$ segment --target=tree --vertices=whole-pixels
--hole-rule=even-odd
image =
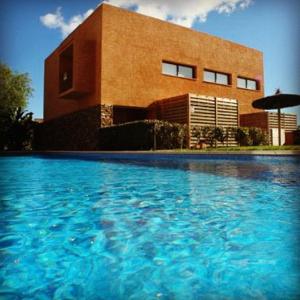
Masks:
[[[34,126],[35,122],[32,119],[33,112],[28,113],[24,111],[20,108],[17,108],[12,114],[8,114],[1,118],[2,122],[0,145],[1,149],[10,150],[31,150],[33,138],[34,130]]]
[[[32,94],[33,90],[31,86],[31,81],[27,73],[22,74],[13,71],[6,65],[0,62],[0,150],[6,149],[11,150],[19,150],[30,149],[33,136],[33,131],[34,123],[32,120],[32,113],[26,113],[24,110],[27,105],[28,99]]]
[[[31,86],[31,81],[28,74],[26,73],[21,74],[13,71],[6,65],[0,62],[0,116],[1,116],[13,113],[17,108],[25,109],[28,103],[28,99],[32,94],[33,90]]]

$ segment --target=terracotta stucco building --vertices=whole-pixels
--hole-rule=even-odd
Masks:
[[[114,122],[125,121],[135,118],[139,119],[147,117],[147,107],[156,101],[189,93],[215,97],[220,97],[238,100],[239,114],[258,112],[251,105],[252,101],[264,95],[263,55],[260,51],[203,33],[129,11],[106,4],[101,4],[75,31],[71,33],[45,61],[45,84],[44,117],[46,121],[96,105],[109,106],[114,108]]]

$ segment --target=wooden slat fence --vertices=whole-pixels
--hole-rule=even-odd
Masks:
[[[160,101],[159,104],[160,115],[162,120],[166,120],[166,121],[179,123],[183,124],[187,124],[188,120],[188,100],[185,94],[182,96],[173,98]]]
[[[286,132],[290,132],[296,130],[297,128],[297,118],[296,114],[291,114],[281,113],[281,119],[280,117],[281,123],[281,127],[283,130],[284,128]],[[269,129],[274,128],[278,128],[278,114],[273,112],[269,112],[268,115],[268,127]]]
[[[237,127],[239,120],[238,104],[237,100],[232,99],[220,98],[190,94],[180,96],[161,100],[156,102],[155,106],[153,106],[156,111],[156,118],[163,120],[185,124],[188,124],[189,132],[189,146],[192,147],[196,145],[198,141],[192,130],[195,126],[200,127],[212,127],[219,126],[224,128]],[[231,134],[225,144],[229,146],[233,146],[237,145],[232,134]]]
[[[231,146],[237,146],[237,142],[236,142],[232,133],[228,128],[237,127],[239,126],[239,120],[238,101],[234,99],[220,98],[194,95],[190,94],[190,123],[189,121],[191,131],[190,132],[190,147],[196,146],[197,142],[197,137],[193,135],[193,131],[192,128],[197,127],[215,126],[222,127],[227,130],[228,130],[229,136],[227,140],[224,145]],[[223,146],[220,142],[217,146]]]

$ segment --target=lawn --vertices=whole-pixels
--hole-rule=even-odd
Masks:
[[[160,151],[168,151],[189,152],[193,153],[202,152],[200,153],[207,152],[213,152],[218,151],[222,152],[226,151],[230,152],[235,151],[273,151],[278,150],[282,151],[289,150],[296,150],[300,151],[300,145],[295,145],[277,146],[273,146],[265,145],[263,146],[245,146],[225,147],[216,147],[218,148],[211,147],[204,149],[188,149],[168,150],[157,150]]]

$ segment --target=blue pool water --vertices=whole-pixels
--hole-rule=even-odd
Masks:
[[[0,299],[86,299],[90,300],[163,299],[299,299],[300,274],[299,245],[300,228],[299,211],[300,158],[258,158],[250,160],[218,160],[214,159],[157,161],[95,160],[65,159],[41,157],[0,157]]]

